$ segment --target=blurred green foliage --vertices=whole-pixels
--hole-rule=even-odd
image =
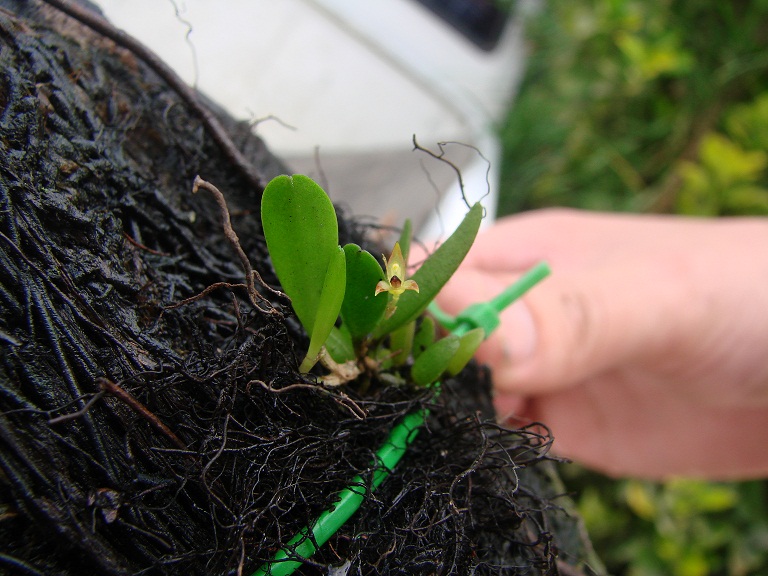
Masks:
[[[577,494],[577,507],[586,525],[598,555],[606,564],[610,574],[633,576],[694,576],[727,575],[735,576],[762,575],[768,573],[768,485],[762,481],[734,483],[718,483],[687,479],[679,479],[661,483],[638,480],[612,480],[574,466],[564,467],[565,485]]]
[[[499,214],[549,206],[569,206],[587,209],[676,213],[690,215],[768,215],[768,0],[550,0],[527,24],[530,52],[528,72],[502,130],[504,149]],[[761,481],[737,483],[712,483],[684,479],[661,483],[631,480],[615,481],[573,466],[566,468],[566,485],[574,492],[596,549],[612,574],[630,576],[754,576],[768,574],[768,483]]]
[[[500,207],[501,214],[542,206],[562,205],[594,209],[694,213],[698,214],[767,213],[768,176],[760,161],[768,139],[768,0],[718,2],[714,0],[552,0],[528,23],[530,52],[528,73],[501,133],[505,148]],[[728,149],[729,158],[707,165],[701,155],[713,146]],[[701,176],[715,176],[706,187]]]

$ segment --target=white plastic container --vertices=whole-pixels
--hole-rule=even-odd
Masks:
[[[397,226],[409,215],[422,238],[436,238],[452,230],[466,211],[453,170],[420,152],[412,152],[412,136],[423,146],[438,152],[437,142],[461,142],[477,148],[492,166],[472,149],[454,145],[446,147],[447,155],[461,170],[470,202],[484,196],[491,220],[495,206],[500,147],[494,130],[506,111],[522,71],[523,49],[521,29],[514,11],[505,18],[495,17],[493,32],[482,48],[426,5],[430,0],[177,0],[176,4],[152,0],[98,0],[108,19],[152,48],[181,75],[238,118],[257,122],[253,129],[297,172],[308,174],[325,185],[333,200],[347,206],[352,213]],[[459,26],[471,23],[487,0],[446,0],[431,3],[463,13],[455,22]]]

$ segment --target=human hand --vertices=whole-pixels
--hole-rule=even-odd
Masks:
[[[540,421],[552,428],[555,452],[612,475],[655,477],[690,475],[717,478],[768,476],[768,221],[759,219],[686,219],[677,217],[598,214],[564,210],[546,210],[505,218],[479,236],[466,260],[437,299],[443,310],[455,314],[473,302],[490,299],[516,279],[521,273],[542,260],[549,262],[554,273],[502,314],[502,325],[479,350],[476,358],[492,367],[498,414],[518,422]]]

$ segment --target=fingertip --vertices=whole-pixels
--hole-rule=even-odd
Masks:
[[[500,392],[530,395],[537,395],[554,391],[570,386],[591,368],[584,360],[579,339],[584,334],[580,327],[588,314],[578,314],[564,310],[563,288],[559,282],[547,279],[502,313],[500,328],[478,351],[478,358],[492,366],[495,385]]]
[[[437,297],[438,304],[447,312],[454,315],[462,311],[470,305],[475,303],[488,301],[500,292],[504,286],[504,280],[497,277],[487,272],[468,267],[460,267],[441,290]]]
[[[499,314],[500,325],[487,339],[478,350],[477,355],[478,360],[499,369],[524,363],[530,358],[535,355],[538,343],[537,328],[529,306],[525,300],[519,300]]]

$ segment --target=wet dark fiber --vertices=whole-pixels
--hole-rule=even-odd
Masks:
[[[220,115],[218,119],[251,167],[240,171],[192,107],[136,53],[41,2],[3,2],[0,11],[0,574],[249,574],[333,502],[334,495],[358,473],[370,477],[372,455],[399,417],[427,405],[433,416],[404,461],[354,518],[304,569],[302,574],[328,574],[328,566],[349,563],[348,574],[558,574],[558,559],[578,563],[575,522],[553,505],[547,451],[551,438],[544,427],[510,431],[494,425],[487,374],[470,366],[436,401],[428,392],[376,383],[363,395],[355,385],[329,390],[295,371],[307,342],[286,301],[262,287],[266,311],[255,309],[245,290],[239,259],[223,235],[218,210],[210,196],[190,194],[197,173],[225,192],[236,231],[255,271],[276,287],[257,218],[260,189],[254,186],[286,170],[247,129]],[[342,217],[343,241],[366,242],[354,222]],[[172,305],[203,293],[182,307]]]

